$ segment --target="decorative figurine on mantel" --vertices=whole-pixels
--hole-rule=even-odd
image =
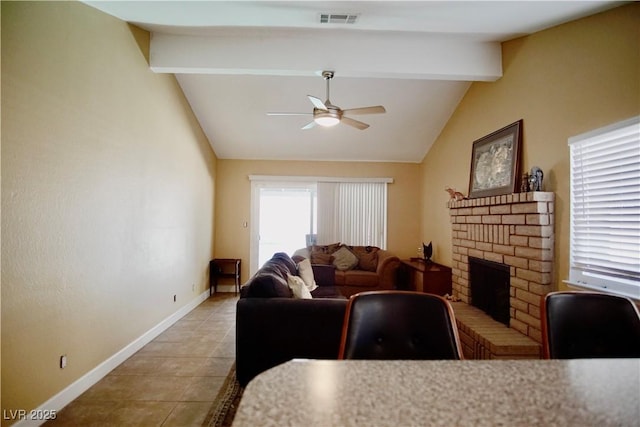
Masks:
[[[543,177],[543,172],[538,166],[533,166],[529,174],[529,183],[530,191],[543,191],[543,185],[542,187]]]
[[[431,258],[433,251],[432,242],[430,241],[428,245],[423,244],[422,242],[423,250],[423,255],[425,263],[431,262],[430,258]]]
[[[521,184],[520,192],[525,193],[530,191],[529,182],[529,174],[525,172],[522,177]]]
[[[444,190],[448,192],[450,196],[450,200],[454,201],[458,201],[463,200],[468,198],[463,194],[459,192],[454,189],[448,187]]]

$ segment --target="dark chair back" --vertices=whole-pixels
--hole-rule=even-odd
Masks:
[[[636,306],[630,298],[606,294],[589,292],[560,291],[550,293],[542,298],[541,313],[544,357],[555,359],[598,358],[640,358],[640,315]]]
[[[347,306],[343,328],[339,359],[462,359],[462,353],[453,311],[448,301],[437,295],[405,291],[375,291],[361,293],[351,296]]]

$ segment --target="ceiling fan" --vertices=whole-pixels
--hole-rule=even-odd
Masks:
[[[308,97],[314,107],[312,113],[267,113],[267,115],[274,116],[313,115],[313,120],[302,128],[303,130],[310,129],[318,125],[326,127],[330,127],[342,123],[364,131],[370,125],[346,116],[348,114],[356,114],[354,115],[385,113],[386,111],[382,105],[348,109],[343,109],[331,103],[329,95],[330,91],[330,81],[334,75],[334,71],[323,71],[322,75],[326,82],[326,101],[322,102],[319,98],[309,95]]]

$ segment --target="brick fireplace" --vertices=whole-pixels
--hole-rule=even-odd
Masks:
[[[540,312],[540,297],[551,291],[554,253],[554,192],[529,192],[448,202],[452,229],[452,272],[453,294],[465,303],[470,304],[472,296],[470,291],[469,264],[470,257],[508,265],[510,270],[510,309],[509,327],[540,343],[541,339]]]

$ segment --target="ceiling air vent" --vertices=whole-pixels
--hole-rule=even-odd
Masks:
[[[325,24],[354,24],[358,18],[358,14],[353,14],[321,13],[320,16],[320,23]]]

